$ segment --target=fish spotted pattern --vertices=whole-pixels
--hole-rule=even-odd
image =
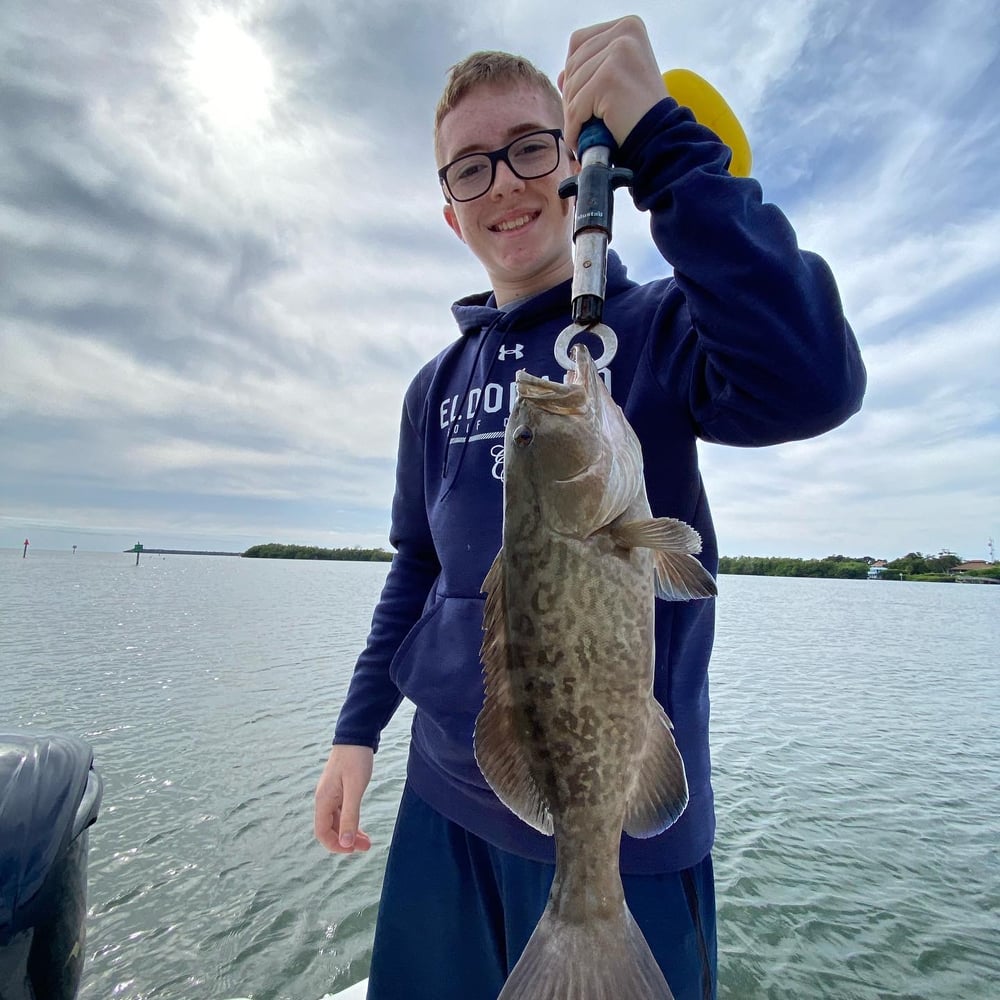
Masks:
[[[715,596],[715,581],[694,556],[701,548],[700,536],[684,522],[652,516],[645,492],[640,442],[604,384],[586,348],[579,344],[563,385],[518,372],[518,399],[508,423],[505,441],[503,544],[482,586],[487,595],[482,652],[486,697],[476,725],[475,750],[480,769],[500,799],[524,821],[555,838],[556,870],[546,909],[499,997],[504,1000],[669,1000],[671,992],[626,904],[618,864],[621,830],[637,837],[651,837],[673,824],[685,808],[688,795],[683,763],[672,736],[670,720],[653,696],[654,597],[677,600]]]

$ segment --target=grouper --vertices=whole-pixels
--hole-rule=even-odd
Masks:
[[[577,344],[564,384],[520,372],[516,376],[518,396],[505,433],[503,535],[501,548],[482,586],[486,595],[482,652],[485,699],[475,727],[475,752],[480,769],[495,793],[519,818],[555,839],[555,876],[544,912],[500,995],[500,1000],[665,1000],[673,995],[626,903],[619,868],[620,834],[649,838],[670,826],[683,813],[688,796],[684,767],[666,713],[653,696],[654,601],[705,598],[716,594],[715,580],[694,556],[702,548],[699,534],[683,521],[652,515],[645,490],[641,447],[633,430],[605,386],[585,346]]]

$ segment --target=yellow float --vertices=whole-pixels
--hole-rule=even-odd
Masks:
[[[668,93],[680,104],[690,109],[697,121],[713,131],[732,150],[732,158],[729,169],[732,175],[744,177],[749,176],[752,164],[752,155],[750,145],[744,130],[737,117],[720,93],[702,77],[690,70],[678,68],[663,73],[663,79]]]

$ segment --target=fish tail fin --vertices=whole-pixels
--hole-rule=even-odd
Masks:
[[[497,1000],[673,1000],[673,995],[639,927],[623,901],[620,914],[592,921],[572,922],[560,918],[551,907],[547,908],[503,988]]]

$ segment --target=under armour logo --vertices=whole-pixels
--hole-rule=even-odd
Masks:
[[[516,359],[520,360],[523,356],[523,345],[519,343],[513,348],[509,349],[504,346],[501,346],[498,353],[498,359],[503,362],[507,357],[512,355]]]

